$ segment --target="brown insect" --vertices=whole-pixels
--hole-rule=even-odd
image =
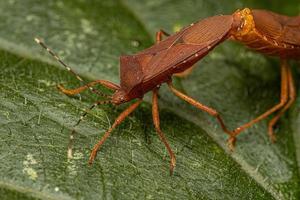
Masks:
[[[117,105],[136,99],[138,99],[119,115],[111,127],[94,147],[89,158],[89,165],[93,162],[96,156],[97,152],[105,141],[110,135],[113,129],[117,126],[131,113],[139,106],[145,93],[152,91],[152,111],[154,126],[161,140],[168,151],[170,158],[170,172],[172,173],[176,163],[175,156],[164,134],[161,130],[160,125],[158,106],[158,91],[161,84],[167,83],[170,89],[175,95],[199,109],[206,112],[217,119],[225,133],[229,135],[228,143],[231,150],[234,148],[236,138],[242,131],[277,111],[277,114],[273,117],[269,123],[268,128],[269,135],[272,141],[275,141],[275,136],[273,131],[273,127],[286,110],[291,106],[296,97],[292,74],[286,59],[297,59],[300,55],[300,16],[296,17],[290,17],[263,10],[251,10],[247,8],[237,11],[231,15],[215,16],[201,20],[188,26],[171,36],[161,29],[156,35],[156,44],[134,55],[125,55],[120,57],[120,85],[104,80],[96,80],[78,88],[69,90],[60,85],[58,87],[62,92],[68,95],[74,95],[88,89],[95,93],[106,96],[109,100],[96,102],[88,110],[92,109],[99,104],[111,103]],[[280,58],[281,62],[281,93],[280,102],[256,118],[232,131],[228,130],[218,112],[210,107],[204,105],[176,89],[172,86],[172,75],[183,73],[190,68],[198,61],[211,51],[215,47],[226,39],[230,39],[239,41],[245,44],[252,49],[267,55],[276,56]],[[64,63],[43,43],[37,38],[36,42],[43,46],[53,56],[82,82],[84,81]],[[107,96],[91,87],[98,84],[102,85],[114,91],[113,96]],[[86,111],[76,124],[77,126],[87,113]],[[162,40],[163,35],[168,36],[166,39]],[[70,149],[69,156],[72,155]]]

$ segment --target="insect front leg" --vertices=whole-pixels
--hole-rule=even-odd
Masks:
[[[159,113],[158,102],[158,88],[157,88],[153,90],[152,105],[152,111],[153,121],[156,131],[160,138],[160,139],[164,144],[169,154],[170,158],[170,173],[172,176],[176,163],[176,158],[166,138],[164,134],[161,130],[160,125]]]
[[[60,84],[57,86],[60,91],[67,95],[74,95],[78,94],[87,89],[94,90],[92,87],[93,86],[99,84],[104,86],[105,87],[114,91],[120,88],[119,86],[111,82],[104,80],[96,80],[78,88],[72,89],[66,89],[61,85]],[[103,96],[108,97],[108,96],[102,93],[99,93],[99,95]],[[96,90],[94,92],[98,94]]]

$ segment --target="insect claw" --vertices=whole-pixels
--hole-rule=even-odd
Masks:
[[[277,139],[272,128],[270,129],[269,130],[269,137],[272,143],[275,143]]]
[[[273,143],[274,143],[278,140],[277,139],[275,135],[271,135],[273,136],[270,136],[270,138],[272,142]]]
[[[173,174],[174,169],[170,167],[170,176],[174,175]]]
[[[231,137],[227,140],[227,144],[230,151],[233,152],[235,148],[236,138],[235,136],[229,136]]]
[[[57,84],[56,86],[58,90],[67,95],[70,95],[70,92],[66,89],[60,84]]]
[[[63,84],[58,84],[56,85],[57,89],[61,90],[65,90],[65,88],[61,85]]]
[[[176,165],[176,158],[174,157],[172,157],[170,163],[170,176],[172,176],[174,171],[174,169]]]
[[[89,158],[88,164],[91,165],[92,165],[97,153],[97,152],[92,151]]]

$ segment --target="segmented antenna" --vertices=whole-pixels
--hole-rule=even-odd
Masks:
[[[70,135],[69,141],[67,154],[67,158],[70,159],[73,157],[73,150],[74,138],[76,131],[75,132],[75,127],[78,126],[83,119],[88,113],[89,112],[97,106],[99,105],[112,103],[112,101],[110,100],[104,100],[102,101],[98,101],[96,102],[91,106],[87,109],[85,111],[81,116],[79,120],[77,122],[73,127],[72,131]]]
[[[65,69],[74,75],[78,80],[84,84],[86,84],[84,80],[75,72],[65,63],[62,61],[63,60],[43,42],[40,39],[36,38],[35,37],[35,41],[46,50],[47,50],[50,55],[56,59],[61,65],[65,67]],[[89,90],[96,94],[97,94],[104,97],[109,97],[109,95],[107,95],[102,92],[97,90],[92,87],[89,87]]]

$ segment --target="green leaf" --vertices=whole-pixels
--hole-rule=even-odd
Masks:
[[[293,0],[286,1],[285,6],[280,0],[272,1],[272,5],[256,0],[249,1],[243,0],[222,4],[218,1],[139,1],[135,0],[113,1],[61,1],[57,0],[49,1],[28,0],[24,1],[9,0],[0,2],[0,70],[0,158],[0,199],[300,199],[299,173],[300,147],[296,141],[300,140],[299,111],[299,97],[293,107],[281,120],[276,132],[278,140],[276,144],[271,143],[267,135],[267,119],[242,133],[238,138],[236,150],[232,153],[228,151],[226,144],[226,136],[213,118],[176,98],[163,86],[160,91],[160,110],[161,126],[177,156],[177,165],[173,176],[169,176],[169,158],[164,146],[160,141],[152,125],[151,104],[145,102],[114,131],[101,150],[92,166],[87,165],[90,151],[121,111],[125,109],[129,104],[117,107],[111,106],[101,106],[90,112],[88,116],[76,129],[74,144],[74,159],[67,160],[67,150],[71,130],[85,109],[99,98],[88,92],[73,98],[67,97],[56,90],[56,84],[61,83],[71,89],[80,85],[73,75],[67,72],[33,41],[34,36],[44,38],[47,44],[61,56],[63,60],[88,81],[99,79],[105,79],[118,83],[118,57],[122,54],[133,54],[153,44],[155,30],[162,28],[171,32],[194,21],[213,15],[231,13],[246,6],[269,9],[290,15],[299,13],[297,1]],[[196,99],[220,111],[229,127],[234,128],[252,119],[278,102],[280,89],[279,63],[277,59],[272,59],[248,50],[244,46],[228,41],[218,47],[197,64],[198,66],[188,78],[181,80],[176,80],[176,84]],[[295,67],[295,77],[299,75]]]

